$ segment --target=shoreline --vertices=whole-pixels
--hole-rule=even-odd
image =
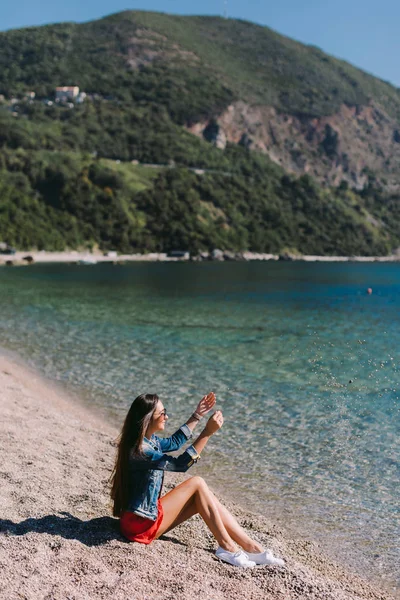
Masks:
[[[4,458],[0,473],[2,484],[0,499],[2,518],[0,522],[0,586],[7,598],[88,598],[150,600],[157,598],[187,600],[195,595],[204,600],[235,600],[240,597],[252,600],[292,599],[387,600],[393,597],[323,555],[316,543],[292,537],[265,518],[247,511],[238,505],[225,501],[243,525],[260,541],[286,559],[285,569],[265,567],[247,570],[236,569],[215,560],[212,550],[217,546],[198,516],[148,546],[126,543],[118,532],[117,521],[110,516],[107,482],[111,473],[118,430],[37,372],[15,360],[0,348],[0,386],[1,392],[0,447]],[[167,474],[165,491],[187,476]]]
[[[227,262],[280,261],[303,262],[361,262],[365,263],[378,262],[400,262],[400,256],[396,254],[388,256],[334,256],[298,255],[287,253],[281,255],[264,253],[216,251],[214,258],[207,253],[190,257],[189,253],[184,257],[169,256],[165,253],[131,254],[124,254],[110,253],[106,255],[100,252],[76,251],[51,252],[41,251],[18,251],[14,254],[0,254],[0,266],[18,266],[34,264],[53,264],[57,263],[84,264],[93,264],[102,263],[121,264],[129,262],[202,262],[213,261]]]

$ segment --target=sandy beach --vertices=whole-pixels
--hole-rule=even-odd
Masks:
[[[148,546],[126,542],[118,532],[118,520],[111,518],[108,483],[114,459],[118,431],[65,392],[22,364],[0,354],[1,417],[0,422],[1,479],[0,498],[0,597],[6,599],[75,599],[187,600],[196,597],[202,600],[269,600],[284,599],[389,600],[391,596],[323,556],[316,544],[304,539],[292,539],[266,518],[248,512],[222,499],[234,512],[243,526],[261,542],[286,560],[286,568],[268,567],[240,570],[220,562],[214,556],[215,542],[198,516]],[[169,475],[164,489],[168,489],[185,476]],[[195,466],[190,473],[196,475]]]
[[[68,263],[75,264],[116,263],[139,262],[185,262],[191,260],[198,260],[199,257],[190,257],[189,253],[184,257],[169,256],[167,253],[127,254],[110,253],[105,255],[101,252],[73,251],[53,252],[33,250],[35,251],[18,251],[13,255],[0,254],[0,266],[11,265],[18,266],[39,263]],[[336,262],[340,263],[347,262],[396,262],[400,260],[400,256],[396,254],[385,256],[328,256],[285,254],[282,258],[279,254],[247,252],[237,253],[217,251],[221,256],[217,260],[269,261],[286,260],[308,262]],[[205,252],[203,261],[208,259]]]

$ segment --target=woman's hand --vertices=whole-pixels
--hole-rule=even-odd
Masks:
[[[213,391],[203,397],[199,403],[195,411],[200,417],[204,416],[206,414],[212,409],[216,402],[216,397]]]
[[[222,426],[224,421],[222,412],[220,411],[216,411],[209,419],[205,427],[204,432],[208,435],[212,435],[218,431]]]

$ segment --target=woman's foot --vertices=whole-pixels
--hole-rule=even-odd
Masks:
[[[234,552],[230,552],[219,546],[216,552],[216,556],[220,559],[234,566],[245,568],[255,567],[255,561],[249,559],[246,553],[242,550]]]
[[[285,564],[284,560],[276,557],[272,554],[271,550],[266,550],[259,553],[252,553],[246,552],[248,559],[258,565],[282,566]]]

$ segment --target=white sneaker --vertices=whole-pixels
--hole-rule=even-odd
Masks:
[[[230,552],[226,550],[219,546],[216,552],[216,556],[220,559],[234,566],[242,567],[243,568],[247,568],[254,567],[256,563],[248,558],[246,553],[242,550],[235,552]]]
[[[261,565],[280,566],[284,566],[285,563],[283,559],[278,558],[274,556],[270,550],[265,551],[260,553],[253,553],[245,552],[250,561],[256,562],[254,564]]]

